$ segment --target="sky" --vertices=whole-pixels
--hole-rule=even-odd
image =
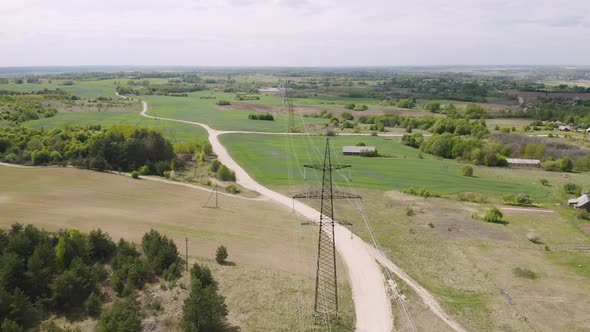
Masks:
[[[566,2],[541,0],[303,0],[0,0],[0,67],[63,65],[247,66],[405,66],[440,65],[590,65],[590,0],[570,0]]]

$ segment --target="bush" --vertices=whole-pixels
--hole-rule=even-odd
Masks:
[[[541,179],[539,180],[540,184],[544,185],[542,186],[546,186],[550,183],[549,182],[548,180],[543,178],[544,179]]]
[[[231,105],[231,102],[227,100],[219,100],[215,103],[219,106],[226,106]]]
[[[411,187],[406,189],[402,190],[402,192],[408,194],[425,198],[434,197],[440,197],[440,195],[436,193],[431,192],[425,187],[423,187],[419,189],[413,188],[415,187]]]
[[[134,179],[139,179],[139,172],[135,171],[134,170],[131,174],[131,177]]]
[[[213,160],[210,167],[210,171],[216,173],[222,164],[219,160],[215,159],[217,160]]]
[[[353,120],[354,118],[354,117],[351,113],[347,112],[343,112],[341,115],[341,118],[345,120]]]
[[[474,172],[473,169],[473,167],[466,165],[461,168],[461,173],[463,176],[472,177]]]
[[[119,331],[130,332],[141,331],[140,305],[134,298],[125,298],[127,299],[120,300],[113,303],[112,307],[102,312],[98,324],[98,332],[104,332]]]
[[[226,192],[233,194],[237,194],[241,192],[239,188],[236,185],[232,184],[226,188]]]
[[[566,183],[563,187],[564,191],[569,194],[575,195],[576,196],[580,196],[581,194],[581,187],[577,185],[574,183]]]
[[[150,175],[151,171],[150,173],[150,168],[146,165],[145,165],[140,168],[139,173],[141,175]]]
[[[248,117],[248,119],[253,120],[259,120],[274,121],[274,118],[272,114],[268,113],[265,113],[261,114],[250,114]]]
[[[356,106],[354,103],[349,103],[345,105],[344,104],[344,108],[348,110],[354,110]]]
[[[228,167],[222,164],[219,168],[217,172],[217,175],[220,180],[225,181],[236,181],[236,177],[235,172],[231,171]]]
[[[31,160],[34,165],[46,164],[47,163],[51,161],[51,155],[49,151],[44,149],[42,150],[36,150],[32,152],[31,156]]]
[[[216,255],[215,259],[218,264],[223,264],[225,263],[227,258],[228,258],[228,252],[225,246],[222,245],[217,248]]]
[[[582,209],[578,211],[576,215],[579,219],[581,219],[585,220],[590,221],[590,212]]]
[[[492,209],[487,210],[484,215],[483,218],[484,221],[494,223],[502,223],[502,221],[503,215],[499,209],[495,208],[490,208]]]

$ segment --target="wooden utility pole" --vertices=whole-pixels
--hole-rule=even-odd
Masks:
[[[185,242],[186,240],[185,245],[185,254],[186,266],[186,270],[189,271],[189,267],[188,254],[188,237],[186,237]]]

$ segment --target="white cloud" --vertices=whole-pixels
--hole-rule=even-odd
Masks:
[[[448,0],[365,0],[128,0],[74,1],[8,0],[0,12],[0,66],[33,65],[127,64],[150,65],[286,65],[295,66],[324,65],[418,65],[453,64],[588,64],[590,55],[590,2],[586,0],[572,0],[565,6],[554,1],[542,0]]]

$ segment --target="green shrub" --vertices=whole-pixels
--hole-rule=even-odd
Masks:
[[[150,168],[146,165],[145,165],[140,168],[139,173],[141,175],[150,175],[151,171],[150,173]]]
[[[131,174],[131,177],[134,179],[139,179],[139,172],[135,171],[134,170]]]
[[[580,219],[581,219],[585,220],[590,221],[590,212],[589,212],[585,210],[581,209],[576,214],[576,216]]]
[[[472,177],[474,172],[473,169],[473,167],[466,165],[461,168],[461,173],[463,176]]]
[[[215,159],[217,160],[213,160],[210,167],[210,171],[216,173],[222,164],[219,160]]]
[[[485,212],[482,219],[487,222],[496,223],[502,223],[502,221],[503,215],[499,209],[495,208],[491,208]]]
[[[411,187],[406,189],[402,190],[402,192],[408,194],[425,198],[434,197],[440,197],[440,194],[435,193],[431,192],[425,187],[423,187],[419,189],[413,188],[415,187]]]
[[[566,183],[563,187],[564,191],[569,194],[575,195],[576,196],[580,196],[581,194],[581,187],[577,185],[574,183]]]
[[[541,179],[539,180],[540,184],[544,185],[542,186],[546,186],[550,183],[549,182],[548,180],[543,178],[544,179]]]
[[[235,172],[231,171],[228,167],[222,164],[217,171],[217,175],[220,180],[225,181],[236,181],[236,177]]]
[[[32,152],[31,156],[31,160],[34,165],[46,164],[47,163],[51,161],[51,155],[49,151],[44,149],[42,150],[36,150]]]
[[[236,185],[232,184],[226,188],[226,192],[228,192],[232,194],[239,194],[241,192],[239,188]]]
[[[353,110],[355,109],[356,105],[353,103],[349,103],[345,105],[344,104],[344,109]]]
[[[225,246],[222,245],[217,248],[215,259],[218,264],[223,264],[225,263],[227,258],[228,258],[228,252]]]
[[[219,106],[226,106],[231,105],[231,102],[227,100],[219,100],[215,103]]]

